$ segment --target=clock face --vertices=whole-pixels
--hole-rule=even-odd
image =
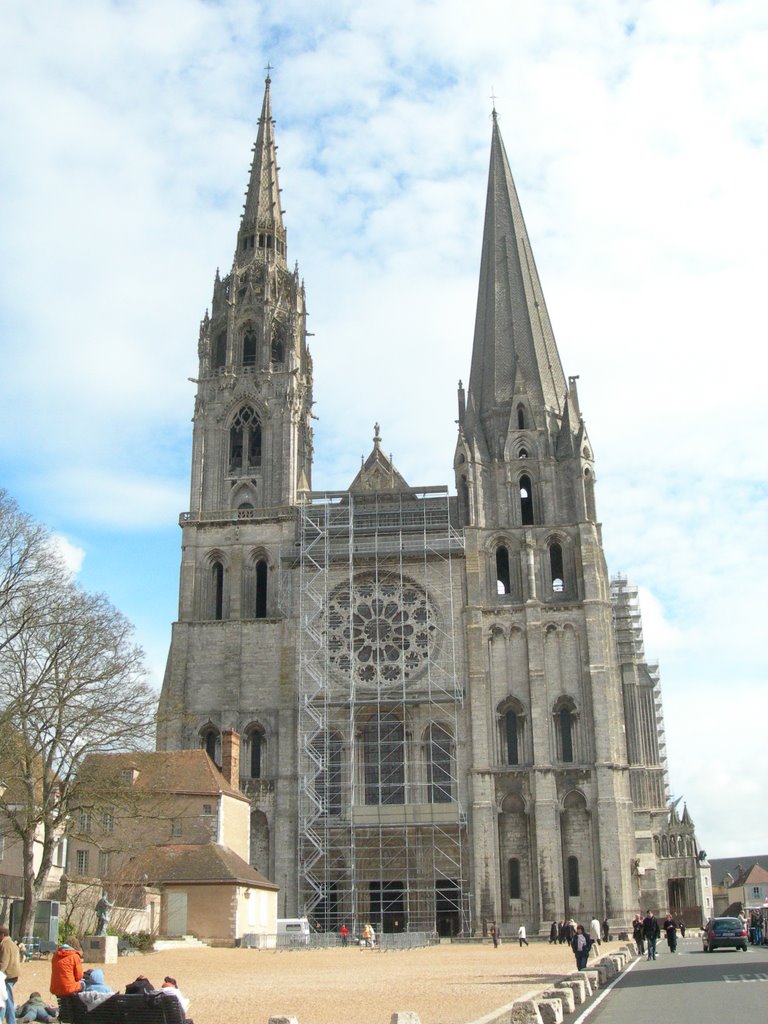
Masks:
[[[433,606],[423,589],[413,581],[394,575],[364,573],[355,577],[351,586],[347,583],[337,586],[330,595],[327,613],[327,643],[330,661],[337,675],[375,686],[393,687],[417,678],[426,669],[430,650],[437,637],[437,616]]]

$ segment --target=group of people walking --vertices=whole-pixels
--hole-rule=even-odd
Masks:
[[[577,932],[578,925],[574,919],[557,921],[553,921],[550,929],[549,944],[571,944]],[[603,920],[602,925],[595,916],[590,922],[589,933],[598,944],[602,941],[609,941],[610,935],[610,928],[607,918]]]
[[[639,955],[646,955],[648,961],[657,959],[657,943],[663,931],[670,953],[677,953],[677,935],[679,930],[682,937],[685,937],[685,922],[681,919],[676,921],[671,913],[667,913],[661,923],[649,908],[644,917],[638,913],[633,919],[632,926],[633,936]]]

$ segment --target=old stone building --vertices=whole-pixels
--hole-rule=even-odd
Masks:
[[[251,862],[281,887],[281,914],[307,913],[327,928],[370,919],[386,930],[468,931],[494,918],[507,929],[596,914],[621,928],[644,901],[693,913],[700,884],[695,837],[666,868],[654,841],[670,822],[657,679],[645,663],[631,588],[608,579],[595,503],[595,463],[573,379],[562,368],[495,112],[476,321],[468,390],[458,387],[459,430],[454,459],[456,496],[445,486],[410,487],[384,452],[377,424],[371,453],[346,492],[312,490],[312,361],[306,344],[305,292],[297,269],[289,270],[268,79],[231,273],[215,279],[212,304],[200,327],[190,510],[183,514],[180,600],[162,695],[158,748],[204,747],[218,760],[222,733],[233,729],[242,737],[241,787],[251,800]],[[669,887],[672,876],[689,879],[691,889]]]

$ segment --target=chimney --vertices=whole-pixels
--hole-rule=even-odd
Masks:
[[[229,784],[235,789],[239,790],[240,766],[240,738],[238,733],[232,729],[222,732],[222,765],[221,772]]]

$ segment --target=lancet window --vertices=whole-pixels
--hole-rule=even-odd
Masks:
[[[405,803],[405,736],[402,722],[383,715],[375,715],[366,723],[363,734],[364,756],[365,802],[372,805]]]
[[[533,491],[530,477],[527,475],[522,475],[519,481],[519,489],[521,520],[522,525],[533,525],[534,521]]]
[[[449,803],[452,798],[452,766],[454,758],[454,749],[453,738],[449,732],[441,726],[434,724],[429,727],[427,737],[428,800],[429,803]]]
[[[260,467],[262,451],[262,432],[261,423],[257,414],[251,406],[246,405],[239,410],[233,420],[230,429],[230,472],[241,472]]]
[[[496,550],[496,578],[497,594],[502,595],[509,594],[511,590],[509,552],[506,546],[500,544]]]

